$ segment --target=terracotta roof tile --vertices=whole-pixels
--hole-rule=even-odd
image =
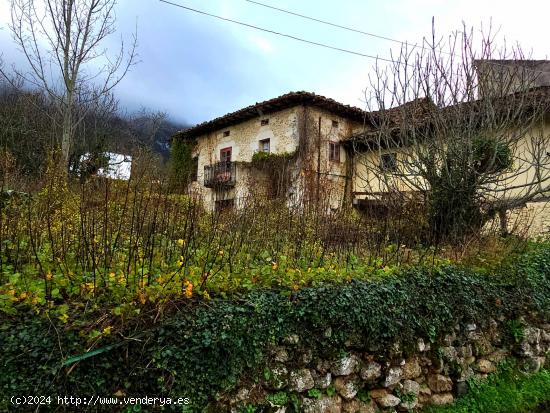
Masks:
[[[248,120],[284,109],[300,105],[309,105],[318,107],[329,111],[340,116],[354,120],[358,122],[363,122],[366,118],[367,113],[359,108],[340,103],[330,98],[304,91],[291,92],[281,96],[265,101],[254,104],[236,111],[214,119],[197,125],[188,129],[177,132],[173,137],[192,138],[211,132],[225,128],[242,122]]]

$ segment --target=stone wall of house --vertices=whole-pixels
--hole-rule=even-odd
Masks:
[[[270,139],[270,151],[277,154],[293,152],[297,150],[299,142],[299,129],[298,124],[299,106],[262,116],[258,113],[258,117],[199,137],[192,156],[198,157],[197,180],[190,185],[190,191],[199,195],[207,209],[213,209],[216,199],[234,199],[238,200],[246,197],[255,190],[248,185],[255,177],[250,175],[249,168],[237,166],[236,185],[223,193],[218,194],[213,190],[204,186],[204,167],[220,161],[220,150],[228,147],[232,147],[232,161],[239,163],[250,163],[253,155],[260,149],[260,140]],[[262,120],[268,120],[267,124],[262,125]]]
[[[381,354],[350,341],[342,354],[332,358],[319,358],[308,348],[303,347],[299,336],[288,336],[283,345],[272,348],[270,358],[260,382],[243,381],[236,391],[221,400],[219,410],[237,412],[245,404],[261,404],[268,400],[277,400],[269,395],[284,393],[298,395],[303,413],[368,413],[418,410],[427,405],[448,405],[468,390],[467,380],[473,377],[484,378],[496,370],[499,363],[506,359],[515,358],[520,368],[526,372],[536,372],[547,363],[547,354],[550,349],[550,325],[524,322],[522,333],[516,334],[517,342],[510,338],[511,333],[505,323],[492,320],[484,327],[473,324],[455,326],[453,334],[447,335],[438,346],[418,338],[416,348],[405,351],[397,345]],[[288,409],[272,402],[273,412],[284,413]],[[330,336],[332,331],[326,330],[325,335]]]
[[[252,160],[254,153],[260,150],[260,140],[270,139],[270,153],[277,154],[298,152],[291,191],[295,198],[309,197],[313,194],[320,193],[323,201],[327,201],[330,208],[336,209],[342,206],[346,186],[347,164],[346,153],[343,147],[339,148],[340,155],[338,161],[329,160],[329,142],[339,143],[351,135],[354,129],[361,127],[359,123],[312,106],[298,106],[261,116],[199,137],[192,156],[198,157],[197,181],[192,183],[189,189],[200,196],[207,209],[213,209],[216,199],[243,199],[264,189],[256,183],[265,181],[266,178],[248,165]],[[204,167],[220,161],[220,149],[232,147],[232,161],[237,163],[236,183],[234,188],[227,189],[224,193],[218,193],[214,190],[204,187]],[[267,124],[262,125],[262,120],[268,120]]]
[[[306,153],[302,155],[303,160],[302,169],[306,185],[315,192],[312,196],[317,196],[317,185],[321,195],[319,201],[325,209],[338,210],[345,204],[345,193],[347,185],[351,186],[351,172],[348,168],[349,157],[341,143],[353,135],[354,131],[363,127],[362,123],[345,118],[316,107],[308,107],[306,112],[307,138]],[[330,143],[339,143],[339,155],[336,161],[330,158]],[[347,199],[348,204],[351,204],[351,199]]]

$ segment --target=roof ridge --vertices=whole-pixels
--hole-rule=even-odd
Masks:
[[[198,124],[190,128],[176,132],[173,136],[192,137],[196,137],[206,133],[232,125],[258,116],[262,116],[263,112],[269,113],[306,103],[309,103],[323,108],[337,114],[359,120],[364,120],[367,112],[357,107],[341,103],[331,98],[311,92],[310,91],[291,91],[280,96],[259,102],[204,122]]]

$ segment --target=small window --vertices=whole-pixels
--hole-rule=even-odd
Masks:
[[[223,137],[227,137],[230,136],[230,131],[228,130],[223,132]]]
[[[233,209],[235,204],[234,199],[225,199],[223,200],[219,200],[215,201],[215,209],[218,213],[219,212],[225,211]]]
[[[270,139],[264,139],[259,141],[259,151],[262,152],[269,153],[270,151]]]
[[[333,162],[340,162],[340,144],[337,142],[329,142],[329,160]]]
[[[223,163],[227,163],[231,162],[232,152],[232,147],[228,147],[220,150],[220,161]]]
[[[332,120],[332,127],[334,128],[338,128],[339,126],[339,122],[335,120]]]
[[[193,182],[197,181],[198,177],[198,157],[193,157],[191,163],[190,174],[190,178],[191,182]]]
[[[265,126],[269,124],[269,119],[262,119],[261,122],[261,126]]]
[[[397,171],[397,154],[395,153],[385,153],[387,154],[382,154],[380,160],[380,169],[385,172],[393,172]]]

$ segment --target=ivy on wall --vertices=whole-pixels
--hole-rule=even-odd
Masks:
[[[265,173],[268,179],[269,185],[268,191],[270,196],[274,198],[284,196],[289,188],[291,180],[291,165],[296,159],[297,153],[293,152],[277,154],[260,151],[253,154],[251,165],[254,168]]]
[[[197,164],[193,160],[192,153],[196,143],[194,140],[176,138],[172,141],[170,161],[170,185],[173,191],[183,192],[196,172]]]

